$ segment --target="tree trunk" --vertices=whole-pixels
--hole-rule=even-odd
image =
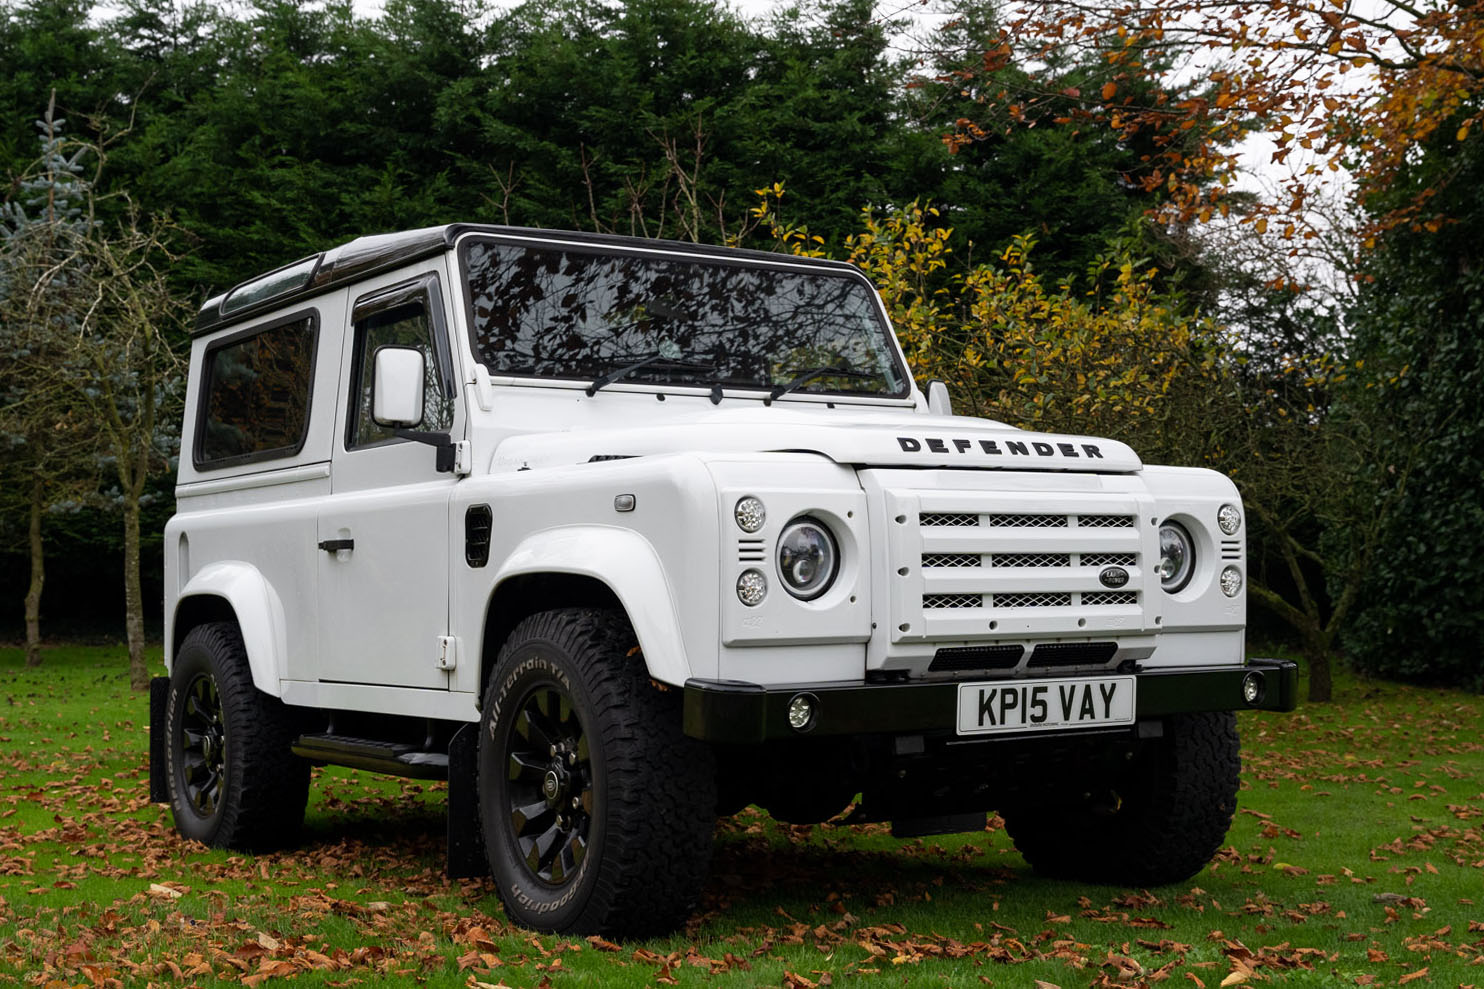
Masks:
[[[1327,643],[1305,637],[1302,651],[1309,674],[1307,701],[1311,703],[1326,703],[1332,700],[1332,676],[1330,651]]]
[[[138,495],[131,491],[125,495],[124,517],[125,527],[124,554],[124,568],[126,611],[126,626],[129,654],[130,687],[138,692],[149,688],[149,675],[144,655],[145,645],[142,593],[140,577],[140,508]]]
[[[30,581],[25,600],[26,650],[26,666],[35,667],[41,665],[39,615],[39,607],[44,584],[44,549],[42,537],[42,515],[44,508],[44,482],[39,472],[34,475],[31,494],[29,528]]]

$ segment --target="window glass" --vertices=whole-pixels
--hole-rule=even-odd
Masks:
[[[197,466],[214,466],[294,455],[302,447],[308,426],[315,343],[315,318],[306,316],[211,349],[206,355],[203,409],[196,459]]]
[[[228,295],[221,307],[223,314],[240,311],[260,302],[303,287],[312,275],[319,260],[317,255],[236,287]]]
[[[464,242],[461,253],[467,285],[474,353],[492,374],[594,379],[649,357],[651,361],[624,376],[626,381],[768,389],[809,374],[800,390],[894,396],[906,394],[909,380],[899,363],[873,289],[864,280],[844,272],[729,261],[597,252],[575,248],[521,246],[477,239]]]
[[[387,346],[412,347],[420,351],[424,358],[424,416],[417,429],[433,431],[448,429],[452,424],[453,405],[441,374],[426,294],[419,291],[414,297],[383,307],[374,304],[358,311],[355,327],[356,350],[355,369],[357,403],[350,425],[348,444],[351,448],[378,443],[395,438],[394,429],[377,425],[373,418],[374,356],[379,348]]]

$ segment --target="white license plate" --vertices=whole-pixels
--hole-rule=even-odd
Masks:
[[[961,735],[1070,729],[1132,724],[1135,719],[1136,677],[1123,676],[1029,681],[1004,681],[988,683],[967,683],[959,685],[957,729]]]

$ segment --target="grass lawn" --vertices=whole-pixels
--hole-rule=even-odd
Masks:
[[[63,647],[48,651],[41,669],[25,670],[19,649],[0,649],[0,983],[44,986],[244,983],[300,986],[386,983],[479,986],[962,986],[1223,985],[1484,985],[1484,697],[1341,679],[1335,704],[1284,714],[1243,714],[1244,779],[1236,821],[1216,862],[1189,883],[1145,891],[1046,881],[1032,875],[994,818],[983,834],[898,842],[881,827],[787,827],[751,810],[720,823],[711,882],[691,926],[673,938],[631,943],[533,935],[508,925],[487,881],[448,881],[442,877],[443,788],[339,769],[316,770],[304,841],[297,851],[253,857],[209,850],[178,838],[165,808],[147,802],[147,699],[128,691],[123,647]]]

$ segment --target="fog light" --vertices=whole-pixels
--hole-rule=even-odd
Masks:
[[[1224,504],[1219,509],[1217,518],[1219,527],[1225,535],[1235,535],[1241,523],[1241,513],[1234,505]]]
[[[740,576],[737,583],[737,594],[742,604],[752,607],[759,605],[765,597],[767,592],[767,582],[763,573],[755,569],[750,569],[743,572]]]
[[[1228,566],[1221,571],[1220,580],[1221,591],[1228,597],[1235,597],[1243,588],[1243,579],[1240,570],[1234,566]]]
[[[1264,679],[1260,673],[1252,672],[1243,677],[1242,690],[1244,701],[1251,707],[1261,702],[1264,690]]]
[[[808,694],[800,694],[795,696],[790,700],[787,711],[787,715],[790,726],[797,731],[804,731],[812,724],[815,714],[816,703],[814,697]]]
[[[737,525],[745,532],[754,533],[761,529],[766,519],[766,512],[763,504],[757,497],[747,496],[737,502],[734,509],[734,515]]]

